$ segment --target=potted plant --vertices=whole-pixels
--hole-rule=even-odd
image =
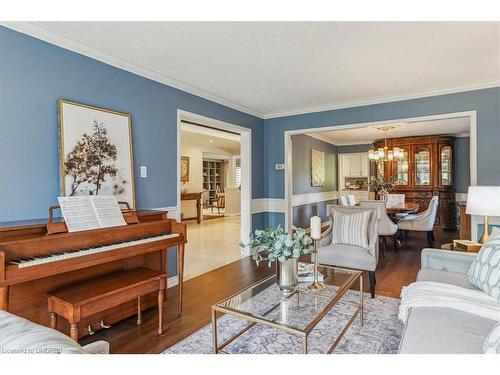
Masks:
[[[240,244],[242,248],[250,248],[250,252],[253,260],[258,264],[262,261],[268,261],[269,268],[273,262],[276,262],[277,272],[277,283],[284,296],[289,296],[295,291],[298,285],[298,258],[303,254],[309,254],[314,251],[313,242],[311,238],[307,235],[304,229],[298,228],[292,233],[286,233],[279,225],[275,230],[270,227],[263,230],[256,230],[250,234],[250,240],[248,244]]]
[[[391,192],[393,189],[395,185],[395,181],[393,180],[389,180],[387,181],[381,176],[377,177],[371,177],[370,182],[370,186],[373,191],[378,195],[380,200],[386,200],[387,194]]]

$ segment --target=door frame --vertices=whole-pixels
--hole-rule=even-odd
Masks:
[[[181,139],[181,124],[182,120],[187,120],[196,121],[219,130],[237,133],[240,135],[241,179],[241,215],[240,238],[243,243],[248,243],[249,235],[252,230],[252,215],[251,210],[252,188],[252,129],[226,122],[214,119],[194,113],[178,109],[177,114],[177,204],[178,217],[180,221],[181,205],[181,199],[180,178]],[[242,250],[242,255],[249,255],[246,251]]]
[[[390,124],[397,122],[410,122],[446,119],[461,117],[469,117],[470,140],[469,144],[470,150],[470,186],[477,185],[477,110],[471,110],[473,111],[456,112],[413,117],[407,117],[388,120],[347,124],[334,126],[305,128],[293,130],[284,131],[285,188],[285,228],[290,231],[292,224],[293,211],[292,200],[293,193],[292,166],[292,135],[335,130],[360,128],[365,127],[380,126]],[[472,239],[477,238],[477,226],[473,216],[471,223],[471,235]]]

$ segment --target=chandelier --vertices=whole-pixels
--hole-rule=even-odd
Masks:
[[[395,128],[395,126],[383,126],[376,129],[384,132],[384,139],[385,139],[383,148],[379,148],[375,150],[373,149],[368,151],[368,159],[377,162],[382,162],[396,160],[400,159],[404,157],[402,149],[395,147],[393,149],[389,149],[387,145],[387,132]]]

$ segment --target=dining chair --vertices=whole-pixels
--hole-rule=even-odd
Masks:
[[[356,199],[355,195],[351,194],[348,194],[347,197],[348,205],[351,206],[356,206]]]
[[[433,196],[426,210],[418,214],[410,214],[398,221],[398,227],[399,231],[414,231],[427,232],[427,238],[429,247],[432,248],[435,240],[433,229],[437,212],[438,206],[438,196]]]
[[[386,205],[388,207],[392,207],[405,204],[405,194],[387,194]]]
[[[398,226],[390,219],[387,213],[387,209],[384,201],[376,200],[371,200],[367,201],[359,201],[359,207],[375,208],[378,210],[379,220],[378,229],[378,233],[379,237],[382,241],[382,255],[385,256],[385,251],[387,247],[387,237],[389,236],[393,239],[394,249],[395,253],[398,249],[398,240],[395,236],[398,230]]]
[[[348,199],[347,196],[340,196],[339,198],[339,202],[341,206],[348,207],[349,205]]]
[[[211,207],[212,209],[212,213],[214,208],[218,208],[217,209],[219,215],[221,212],[221,208],[225,208],[225,194],[223,193],[217,193],[216,196],[216,200],[212,202]]]

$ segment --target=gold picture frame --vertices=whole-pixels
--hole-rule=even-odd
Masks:
[[[180,164],[181,162],[180,169],[180,178],[181,182],[189,182],[189,157],[185,156],[181,156]]]
[[[85,195],[96,195],[103,194],[116,196],[118,201],[127,201],[131,208],[135,210],[135,185],[131,122],[130,114],[62,99],[57,100],[58,114],[59,160],[60,188],[60,196]],[[94,156],[97,149],[100,155],[98,159]],[[88,155],[94,155],[90,159]]]

